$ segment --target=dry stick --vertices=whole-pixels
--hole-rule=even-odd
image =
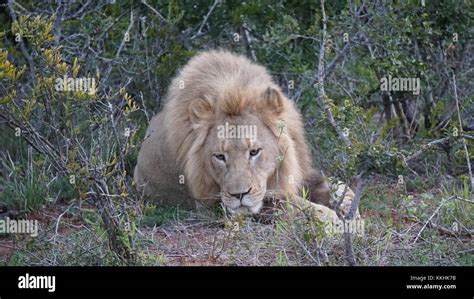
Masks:
[[[424,225],[422,227],[418,233],[416,237],[413,242],[414,245],[418,239],[421,235],[421,234],[427,226],[431,221],[432,219],[439,211],[446,202],[451,199],[455,197],[453,196],[446,200],[442,200],[442,201],[435,211],[433,213],[428,219]]]
[[[348,213],[343,219],[345,225],[345,221],[352,221],[356,213],[362,196],[363,190],[364,185],[363,172],[362,172],[356,176],[357,183],[356,190],[350,209]],[[345,246],[345,250],[347,261],[350,266],[355,266],[356,264],[352,242],[352,233],[344,231]]]
[[[340,215],[340,207],[344,200],[347,192],[349,188],[348,185],[349,184],[345,184],[343,193],[342,194],[335,204],[334,207],[334,209],[338,215],[339,217]],[[336,190],[339,188],[337,187],[335,188],[337,188]]]
[[[474,204],[474,201],[462,198],[462,197],[455,196],[456,201],[457,200],[459,200],[472,204]]]
[[[440,232],[440,234],[446,235],[452,237],[463,237],[463,236],[467,237],[471,237],[472,234],[469,232],[460,232],[458,233],[448,229],[442,226],[434,224],[435,223],[431,222],[428,225],[428,227],[436,229]]]
[[[458,97],[456,80],[454,72],[453,73],[453,83],[454,93],[456,104],[456,108],[458,116],[459,128],[460,134],[462,137],[463,133],[463,128],[460,110]],[[473,177],[472,170],[469,157],[469,153],[467,147],[466,140],[463,136],[462,138],[463,146],[466,157],[466,161],[468,168],[470,178],[471,186],[471,190],[474,190],[474,179]]]
[[[356,180],[357,182],[355,195],[352,201],[350,209],[348,213],[345,218],[345,220],[352,220],[356,214],[360,201],[363,192],[364,184],[363,171],[356,176]]]
[[[438,139],[430,142],[424,145],[422,145],[421,149],[406,158],[405,161],[408,162],[419,156],[426,150],[438,144],[443,143],[450,139],[450,137],[443,137],[445,138]]]
[[[203,34],[202,31],[203,28],[207,22],[211,14],[217,5],[218,4],[220,3],[220,0],[215,0],[213,4],[210,8],[208,12],[204,18],[202,23],[201,24],[198,30],[190,39],[192,40],[202,35]]]
[[[474,136],[466,135],[467,134],[462,134],[461,136],[466,139],[474,140]]]
[[[140,1],[151,10],[158,16],[161,21],[166,23],[168,22],[163,16],[163,15],[150,5],[144,0]]]
[[[327,118],[330,124],[339,136],[344,142],[348,147],[352,147],[352,143],[349,138],[344,135],[341,129],[335,121],[334,117],[332,113],[331,108],[329,104],[326,99],[324,88],[324,79],[325,75],[324,58],[326,42],[327,28],[327,18],[325,13],[324,4],[324,0],[321,0],[321,7],[323,22],[323,27],[322,38],[319,56],[318,71],[318,80],[319,94],[317,99],[321,106],[323,106]]]
[[[249,31],[248,27],[244,24],[243,29],[244,29],[246,44],[252,58],[252,60],[256,62],[257,60],[257,58],[254,50],[252,46],[252,40]]]
[[[305,252],[311,259],[311,260],[319,266],[321,265],[320,261],[319,260],[319,256],[317,260],[311,253],[302,241],[296,236],[295,235],[295,240]]]
[[[68,208],[61,213],[57,219],[55,228],[55,232],[53,236],[49,239],[47,240],[50,242],[52,241],[54,244],[56,241],[56,239],[58,235],[59,226],[61,218],[65,215],[74,204],[74,201],[72,204],[68,206]]]

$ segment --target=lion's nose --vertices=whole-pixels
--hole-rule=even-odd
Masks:
[[[237,199],[242,200],[245,195],[249,194],[249,193],[251,190],[251,188],[249,188],[248,191],[241,193],[229,193],[231,196],[237,198]]]

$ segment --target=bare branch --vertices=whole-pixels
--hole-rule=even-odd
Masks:
[[[345,218],[347,220],[352,220],[357,213],[358,208],[363,192],[364,184],[363,171],[356,176],[356,179],[357,183],[356,188],[355,195],[352,201],[350,209]]]
[[[423,145],[421,149],[416,152],[405,159],[405,162],[408,162],[416,158],[422,154],[423,152],[432,147],[435,145],[444,143],[445,142],[451,138],[449,137],[446,137],[432,141],[427,144]]]
[[[346,216],[343,219],[344,223],[347,221],[352,221],[357,213],[361,197],[362,197],[364,184],[363,174],[362,172],[356,177],[357,183],[355,195],[352,201],[350,209]],[[356,264],[353,247],[352,240],[352,232],[344,231],[345,249],[347,263],[351,266],[355,266]]]
[[[159,11],[158,11],[146,2],[146,0],[142,0],[141,2],[147,7],[155,13],[159,18],[162,22],[167,23],[168,23],[168,22]]]
[[[318,101],[323,108],[325,112],[327,118],[330,124],[336,132],[339,137],[343,140],[347,147],[351,147],[352,143],[348,137],[344,135],[340,127],[336,122],[332,113],[331,108],[326,98],[324,87],[325,70],[324,65],[324,57],[326,44],[327,28],[327,18],[325,13],[324,4],[324,0],[321,0],[321,8],[323,21],[323,25],[322,38],[319,55],[318,72],[318,84],[319,90]]]
[[[455,197],[450,197],[450,198],[442,200],[442,201],[440,204],[428,219],[424,225],[422,227],[415,238],[413,242],[413,244],[415,244],[421,235],[421,234],[434,217],[444,205],[445,203]]]
[[[257,61],[257,58],[254,50],[251,43],[252,43],[252,40],[250,35],[249,30],[247,26],[245,26],[243,27],[245,35],[245,39],[247,46],[247,47],[249,51],[253,61]]]
[[[198,30],[190,39],[192,40],[202,35],[203,35],[202,30],[206,23],[207,23],[210,16],[217,5],[218,4],[220,3],[220,0],[215,0],[213,4],[210,8],[208,12],[204,18]]]

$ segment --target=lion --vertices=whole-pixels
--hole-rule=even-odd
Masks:
[[[300,207],[310,205],[324,219],[338,222],[336,213],[327,207],[330,203],[330,192],[328,184],[313,167],[309,148],[307,144],[301,115],[293,102],[288,99],[274,82],[265,68],[252,62],[243,56],[221,50],[202,52],[191,59],[172,81],[164,101],[164,109],[151,119],[138,157],[133,180],[146,196],[164,204],[193,208],[210,205],[220,201],[231,214],[258,214],[270,199],[287,200]],[[304,185],[311,189],[308,202],[302,199],[300,193]]]

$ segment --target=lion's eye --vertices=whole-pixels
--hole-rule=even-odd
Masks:
[[[225,161],[225,155],[221,154],[213,154],[213,155],[216,159],[221,161]]]
[[[251,150],[250,151],[249,153],[251,157],[255,157],[256,156],[260,153],[261,149],[260,147],[259,149],[255,149]]]

